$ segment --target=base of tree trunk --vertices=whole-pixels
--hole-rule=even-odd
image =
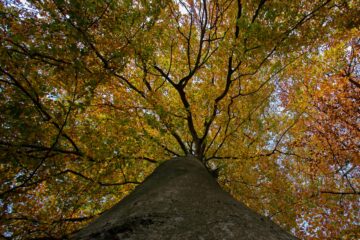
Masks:
[[[201,163],[193,157],[184,157],[171,159],[161,165],[139,186],[129,195],[86,227],[74,235],[71,239],[127,239],[131,240],[142,239],[151,240],[168,239],[179,240],[190,239],[209,240],[232,239],[280,240],[285,239],[297,239],[266,218],[259,215],[237,201],[222,189]]]

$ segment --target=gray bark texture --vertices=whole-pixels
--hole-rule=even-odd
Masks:
[[[229,239],[250,240],[284,240],[297,239],[266,218],[259,215],[237,201],[222,189],[200,161],[192,157],[180,157],[167,161],[162,164],[139,186],[130,194],[112,208],[104,213],[89,225],[73,235],[71,239],[102,240],[108,239],[131,240],[159,240],[163,239],[176,240],[224,240]]]

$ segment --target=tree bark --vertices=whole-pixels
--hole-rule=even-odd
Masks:
[[[86,227],[73,235],[71,239],[92,239],[101,240],[109,239],[150,240],[169,239],[173,240],[196,239],[202,240],[241,239],[248,240],[252,239],[261,240],[268,240],[297,239],[271,221],[257,214],[233,198],[221,188],[202,163],[193,157],[179,157],[168,161],[159,166],[148,178],[129,195]]]

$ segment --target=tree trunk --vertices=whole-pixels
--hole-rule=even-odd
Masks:
[[[201,163],[193,157],[184,157],[171,159],[161,165],[139,186],[129,195],[86,227],[74,235],[71,239],[129,239],[133,240],[138,239],[154,240],[164,239],[181,240],[188,239],[211,240],[230,239],[263,240],[296,239],[271,221],[259,215],[234,199],[229,194],[222,190],[216,181]]]

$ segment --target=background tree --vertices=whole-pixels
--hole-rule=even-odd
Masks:
[[[308,208],[304,208],[300,210],[302,217],[297,221],[303,221],[303,225],[311,222],[308,226],[304,226],[304,237],[310,234],[306,231],[316,232],[315,237],[323,239],[338,237],[340,230],[340,237],[347,239],[357,238],[359,232],[355,228],[358,221],[357,213],[359,208],[357,201],[359,192],[359,106],[355,103],[359,102],[359,45],[358,30],[348,34],[344,34],[341,41],[335,41],[321,47],[319,55],[315,55],[303,61],[291,75],[292,81],[283,82],[282,89],[282,95],[285,106],[290,111],[304,109],[304,114],[301,120],[291,131],[291,137],[286,145],[284,152],[287,156],[284,161],[292,161],[291,168],[301,169],[301,173],[296,176],[303,178],[303,184],[308,188],[298,187],[299,194],[304,194],[313,198]],[[334,224],[329,228],[329,223]],[[302,74],[298,75],[299,69]],[[289,82],[292,87],[288,86]]]
[[[103,1],[52,0],[48,1],[0,1],[1,23],[0,94],[1,120],[0,130],[1,168],[1,231],[3,236],[17,238],[61,237],[79,228],[125,196],[159,164],[156,160],[192,154],[211,170],[218,169],[220,183],[238,199],[304,238],[350,238],[359,234],[356,230],[360,219],[357,214],[359,187],[359,120],[358,9],[355,1],[243,1],[237,0],[195,1]]]

